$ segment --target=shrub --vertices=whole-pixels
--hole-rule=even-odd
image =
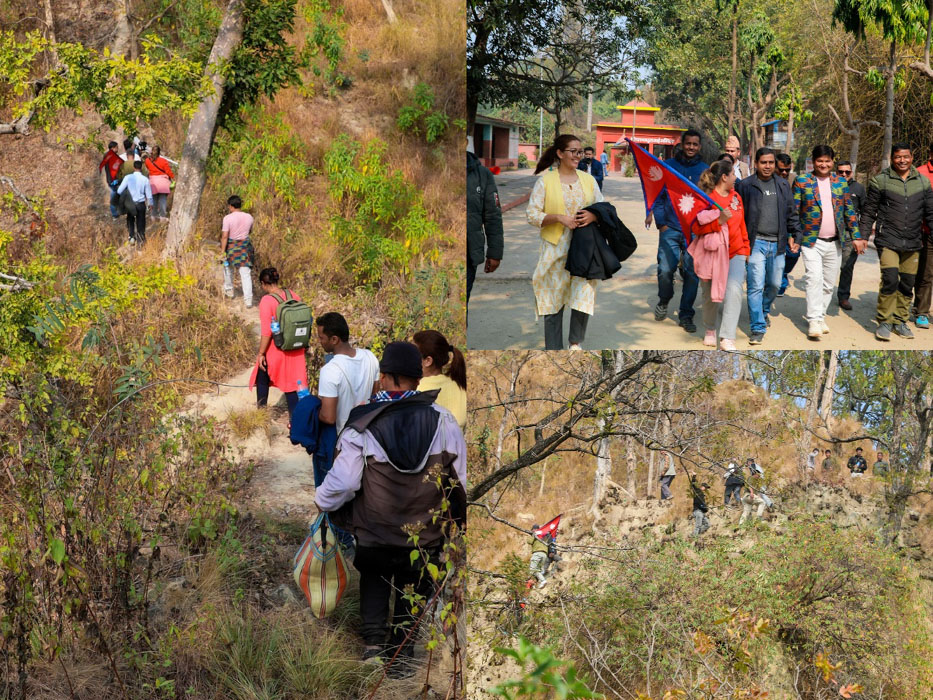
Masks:
[[[331,88],[345,88],[351,85],[352,79],[340,70],[344,55],[346,24],[343,19],[344,9],[339,6],[335,6],[328,0],[304,0],[301,10],[303,17],[311,29],[299,57],[302,68],[310,70],[314,77],[320,79]],[[314,81],[306,78],[304,82],[304,91],[306,95],[312,94]]]
[[[778,690],[788,683],[773,667],[787,667],[801,688],[816,692],[827,683],[824,665],[830,661],[837,683],[861,684],[872,697],[882,691],[892,698],[917,697],[933,678],[933,640],[917,607],[916,578],[895,553],[857,531],[839,531],[827,523],[802,519],[787,523],[786,531],[764,530],[757,533],[757,541],[737,556],[732,538],[721,538],[697,552],[685,541],[669,543],[644,558],[633,558],[620,565],[595,560],[584,582],[579,582],[567,612],[539,620],[538,637],[600,678],[605,663],[614,673],[604,674],[596,689],[616,690],[646,687],[646,659],[651,659],[650,677],[655,688],[684,688],[696,683],[710,687],[724,681],[734,688]],[[562,640],[579,636],[602,649],[598,662],[581,654],[577,645]]]
[[[440,234],[437,224],[429,218],[419,191],[405,180],[401,172],[391,169],[384,160],[385,142],[375,139],[363,144],[342,133],[335,141],[324,158],[329,193],[333,202],[334,211],[330,219],[330,234],[345,251],[345,266],[360,283],[369,285],[380,279],[384,271],[401,272],[407,277],[411,271],[412,263],[424,255],[433,260],[438,254],[436,246],[425,249],[429,242],[436,241]]]
[[[530,167],[529,159],[525,153],[520,153],[518,157],[518,167],[522,169]]]
[[[433,143],[443,138],[451,124],[449,117],[445,112],[435,109],[435,97],[432,88],[425,83],[419,82],[413,89],[410,94],[408,103],[400,108],[396,122],[399,129],[403,132],[418,135],[423,134],[427,143]],[[464,128],[465,124],[461,126],[462,120],[455,120],[453,124],[459,128]]]

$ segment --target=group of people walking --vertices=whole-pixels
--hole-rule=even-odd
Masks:
[[[411,631],[417,617],[412,611],[419,603],[405,589],[428,600],[436,584],[425,568],[427,561],[438,567],[450,521],[465,526],[466,447],[462,430],[466,420],[466,368],[464,355],[436,330],[416,332],[411,341],[388,342],[379,360],[370,350],[352,345],[347,320],[335,310],[318,315],[313,321],[316,340],[325,354],[314,396],[309,389],[306,350],[310,343],[311,319],[299,294],[283,284],[278,271],[270,266],[259,273],[261,342],[249,384],[257,389],[257,405],[266,406],[272,385],[283,391],[289,413],[291,442],[303,445],[313,456],[316,506],[322,511],[329,512],[346,554],[360,574],[360,612],[364,660],[378,659],[387,662],[398,654],[387,673],[395,678],[413,674],[414,643]],[[412,559],[412,527],[418,532],[417,546],[425,556]],[[394,614],[389,614],[394,590]]]
[[[702,313],[705,345],[733,351],[742,305],[749,311],[748,344],[761,344],[770,326],[776,299],[785,295],[791,272],[802,257],[805,269],[807,338],[817,342],[830,331],[826,313],[834,297],[842,310],[852,311],[851,288],[855,265],[873,236],[881,266],[875,315],[877,340],[888,341],[893,334],[912,339],[911,326],[928,330],[933,296],[933,254],[929,228],[933,219],[933,146],[927,163],[915,168],[913,151],[907,143],[894,143],[889,166],[870,179],[867,189],[855,180],[851,162],[837,159],[830,145],[817,145],[812,151],[813,172],[794,174],[790,156],[765,147],[756,150],[751,169],[741,159],[738,138],[730,137],[717,161],[708,166],[700,156],[704,137],[689,128],[666,165],[704,191],[717,206],[698,214],[686,236],[666,190],[656,200],[644,224],[655,224],[659,233],[657,260],[658,298],[653,315],[658,322],[667,319],[678,273],[683,282],[676,314],[678,324],[689,333],[696,333],[695,310],[698,291],[703,290]],[[603,200],[601,182],[605,174],[600,160],[572,134],[557,136],[537,161],[535,173],[543,173],[532,189],[526,212],[527,222],[540,230],[539,256],[532,279],[537,316],[543,317],[546,349],[563,349],[562,324],[564,308],[570,307],[569,348],[579,349],[595,307],[597,280],[572,276],[566,264],[574,229],[591,224],[595,216],[587,208]],[[468,225],[468,289],[477,267],[485,261],[487,273],[497,268],[502,256],[501,210],[492,177],[474,176],[475,193],[468,187],[468,205],[474,200],[472,225]],[[468,154],[468,171],[482,174],[482,166]]]
[[[128,138],[123,141],[124,152],[119,154],[117,141],[109,141],[107,151],[99,164],[98,172],[103,172],[110,191],[109,202],[112,219],[117,220],[121,215],[126,217],[129,244],[143,244],[146,238],[146,213],[151,210],[154,221],[164,221],[168,219],[167,202],[175,177],[168,159],[162,156],[160,146],[154,146],[149,151],[147,143]]]

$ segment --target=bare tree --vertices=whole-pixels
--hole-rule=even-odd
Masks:
[[[220,106],[224,91],[225,83],[222,67],[227,63],[242,40],[243,28],[243,0],[229,0],[224,17],[216,37],[205,71],[211,78],[214,90],[202,102],[190,121],[182,153],[172,211],[163,252],[163,259],[177,257],[191,234],[199,212],[200,200],[206,180],[206,166],[212,145]]]

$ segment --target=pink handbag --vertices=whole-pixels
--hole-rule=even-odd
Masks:
[[[169,194],[171,190],[171,185],[170,178],[165,175],[153,175],[149,178],[151,190],[153,194]]]

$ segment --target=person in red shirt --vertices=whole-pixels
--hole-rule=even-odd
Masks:
[[[712,280],[701,280],[704,294],[703,309],[703,318],[706,328],[705,345],[716,346],[717,324],[720,349],[734,352],[736,332],[744,296],[743,292],[746,276],[746,263],[750,248],[745,222],[744,209],[741,197],[734,189],[736,178],[732,163],[727,160],[719,160],[700,175],[699,185],[721,209],[720,215],[706,226],[694,225],[694,232],[699,235],[728,233],[728,272],[722,304],[712,301]]]
[[[933,243],[929,226],[924,222],[923,229],[923,246],[920,251],[920,255],[918,263],[918,273],[915,281],[914,292],[914,305],[916,317],[916,325],[921,328],[929,327],[929,320],[931,309],[931,301],[933,301]],[[918,172],[928,178],[933,186],[933,144],[931,144],[927,162],[917,168]],[[927,320],[926,326],[922,323]]]
[[[108,149],[99,165],[99,172],[104,172],[107,184],[111,191],[110,200],[110,206],[111,214],[114,219],[118,218],[116,187],[113,183],[116,179],[123,161],[117,152],[118,143],[114,141],[110,141],[108,145]]]

